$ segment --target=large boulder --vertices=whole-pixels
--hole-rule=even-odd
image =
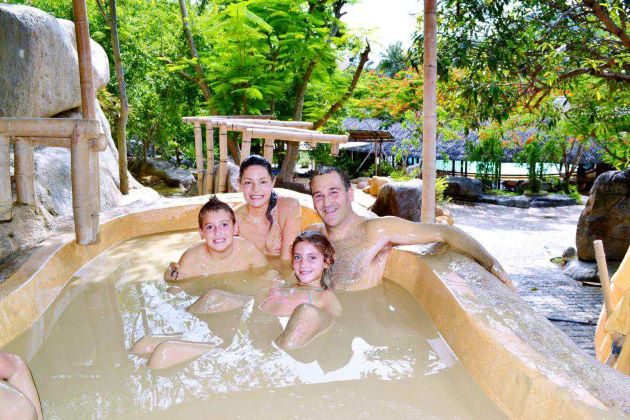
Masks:
[[[74,27],[73,22],[57,19],[33,7],[0,4],[0,117],[37,117],[82,118],[77,55],[74,38]],[[71,165],[69,149],[36,147],[34,154],[36,207],[14,206],[13,221],[0,224],[0,261],[15,252],[32,246],[54,233],[58,227],[67,228],[72,215]],[[119,205],[125,200],[119,190],[118,153],[112,137],[109,124],[96,98],[94,98],[97,114],[107,141],[106,151],[99,153],[101,210]],[[109,79],[109,66],[106,54],[99,45],[92,41],[92,57],[96,89],[105,86]],[[129,174],[130,188],[141,187]],[[154,193],[146,199],[154,199],[158,195]]]
[[[422,192],[422,181],[418,179],[407,180],[409,181],[397,182],[391,182],[386,184],[381,187],[377,198],[371,208],[372,212],[379,216],[396,216],[410,221],[419,222],[421,218]],[[436,222],[454,224],[449,212],[436,206]]]
[[[139,172],[140,176],[154,176],[159,177],[168,187],[180,187],[186,189],[190,188],[196,181],[195,178],[189,170],[178,168],[166,161],[157,159],[147,158],[147,160],[141,164]]]
[[[377,197],[382,187],[388,183],[392,182],[392,179],[388,177],[377,176],[373,176],[372,178],[367,180],[368,186],[364,187],[363,190],[364,192],[373,196]]]
[[[0,117],[50,117],[81,105],[78,60],[74,35],[74,24],[70,21],[58,19],[36,8],[20,5],[0,4]],[[104,50],[96,42],[91,41],[95,90],[103,87],[109,82],[109,63]]]
[[[599,239],[603,241],[606,257],[611,260],[622,260],[630,244],[630,169],[623,171],[609,171],[602,174],[597,178],[592,188],[586,205],[579,218],[576,235],[576,241],[578,258],[585,261],[595,261],[593,241]]]
[[[447,179],[447,187],[445,193],[448,196],[458,200],[467,201],[476,201],[481,197],[483,190],[482,182],[479,180],[466,177],[449,176]]]

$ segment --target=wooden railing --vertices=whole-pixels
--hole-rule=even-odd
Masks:
[[[71,153],[71,174],[74,220],[76,239],[77,243],[84,244],[94,243],[98,237],[100,202],[99,167],[98,152],[105,150],[107,143],[99,121],[82,119],[30,118],[0,118],[0,221],[10,221],[13,216],[13,201],[10,176],[10,145],[13,144],[16,191],[16,201],[23,204],[36,205],[34,178],[34,163],[33,154],[34,146],[58,147],[69,148]]]
[[[348,142],[348,135],[340,135],[324,134],[310,129],[314,126],[311,122],[291,121],[282,121],[267,119],[260,119],[241,117],[209,116],[199,116],[195,117],[184,117],[183,121],[194,126],[196,158],[196,169],[199,194],[205,194],[215,192],[225,192],[225,183],[227,175],[227,157],[228,153],[227,136],[228,131],[238,132],[242,134],[242,143],[240,153],[242,161],[250,155],[252,139],[259,138],[264,140],[264,157],[272,163],[275,140],[301,142],[307,142],[314,146],[318,143],[328,143],[332,145],[331,153],[335,156],[339,153],[339,144]],[[214,191],[214,128],[219,128],[219,191]],[[206,169],[204,169],[203,131],[205,131],[206,145]],[[206,173],[205,184],[202,185],[204,171]]]

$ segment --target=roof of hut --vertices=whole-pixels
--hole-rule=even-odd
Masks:
[[[395,141],[382,144],[382,152],[386,157],[395,154],[392,149],[395,147],[399,149],[409,149],[409,157],[422,158],[422,142],[416,147],[410,148],[404,144],[404,140],[411,138],[413,134],[413,128],[404,127],[400,122],[393,122],[373,118],[369,119],[348,118],[344,119],[344,126],[349,132],[377,132],[384,131],[389,132]],[[465,142],[479,142],[479,134],[475,131],[471,131],[467,135],[462,131],[459,138],[452,140],[445,140],[438,136],[437,147],[437,158],[445,156],[450,160],[466,160]],[[580,162],[584,164],[593,164],[601,160],[601,149],[596,146],[583,152]],[[361,153],[372,153],[375,146],[371,143],[353,147],[350,142],[345,148]],[[502,162],[514,162],[514,157],[523,147],[505,148]],[[535,129],[517,130],[513,133],[518,141],[522,144],[534,133]],[[420,139],[423,133],[418,133]],[[573,149],[572,153],[577,152]]]

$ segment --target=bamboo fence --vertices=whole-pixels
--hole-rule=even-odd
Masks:
[[[214,192],[225,192],[227,174],[228,146],[227,142],[228,132],[234,132],[241,133],[242,139],[240,153],[241,161],[250,156],[252,139],[264,139],[263,155],[268,161],[272,162],[275,141],[308,142],[312,147],[319,143],[331,143],[331,152],[334,157],[338,155],[340,143],[345,143],[349,140],[347,135],[339,135],[325,134],[312,130],[313,124],[309,122],[293,121],[283,121],[245,116],[197,116],[197,117],[183,117],[183,123],[193,124],[194,128],[196,160],[196,171],[200,194],[206,194]],[[219,156],[218,191],[214,191],[214,131],[217,127],[219,131]],[[206,168],[204,169],[203,139],[202,134],[205,130],[206,146]],[[202,182],[204,173],[206,174],[204,183]]]

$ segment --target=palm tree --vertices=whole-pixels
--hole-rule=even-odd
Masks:
[[[399,41],[388,46],[378,65],[377,69],[390,77],[394,76],[400,71],[405,69],[408,65],[408,61],[402,46],[402,42]]]

